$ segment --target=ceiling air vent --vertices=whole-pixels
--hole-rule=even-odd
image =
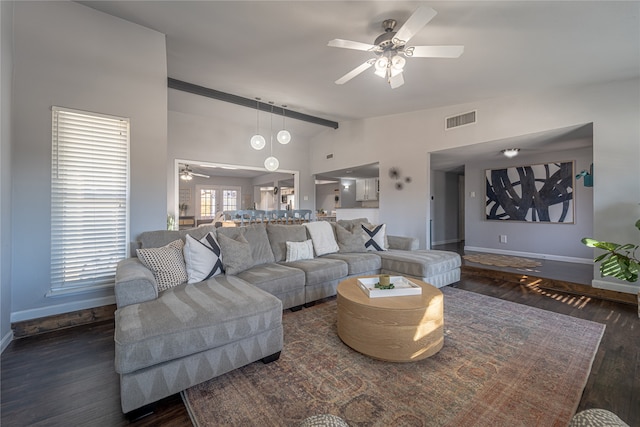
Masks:
[[[475,124],[476,122],[476,116],[477,110],[445,118],[445,130],[449,130],[455,128],[468,125]]]

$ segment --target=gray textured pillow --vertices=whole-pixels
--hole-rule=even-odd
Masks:
[[[257,265],[275,262],[275,258],[267,235],[265,224],[251,224],[253,225],[238,227],[224,227],[217,229],[217,235],[219,236],[223,234],[227,237],[237,240],[237,236],[241,235],[246,239],[250,246],[253,261],[253,265]]]
[[[165,246],[158,248],[151,248],[137,249],[137,255],[139,259],[153,274],[158,286],[158,291],[163,291],[186,282],[188,278],[183,255],[184,242],[178,239]]]
[[[340,225],[349,231],[352,231],[355,226],[359,226],[359,224],[364,223],[369,223],[369,220],[366,218],[356,218],[358,219],[342,220],[338,220],[336,224]]]
[[[339,224],[335,224],[334,228],[336,232],[337,241],[339,248],[339,252],[366,252],[365,244],[366,240],[365,234],[361,227],[354,227],[351,232]]]
[[[219,233],[218,236],[218,240],[221,250],[223,266],[226,274],[231,275],[236,275],[245,270],[252,267],[254,263],[251,253],[251,248],[246,238],[241,233],[234,239],[226,236],[226,235]]]
[[[268,237],[275,260],[277,262],[285,261],[287,253],[286,242],[302,242],[308,239],[306,228],[302,225],[292,225],[272,224],[268,224],[266,228]]]

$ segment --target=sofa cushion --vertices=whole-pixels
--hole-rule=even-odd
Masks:
[[[285,261],[287,252],[286,243],[287,241],[296,242],[304,241],[308,239],[306,228],[302,225],[267,224],[266,228],[272,251],[274,256],[275,262]]]
[[[341,253],[337,253],[324,255],[323,258],[339,259],[347,263],[348,267],[348,274],[349,276],[365,274],[370,274],[379,272],[381,268],[381,258],[376,254],[370,252],[352,253]]]
[[[278,296],[286,293],[299,291],[304,295],[305,276],[302,270],[274,263],[255,266],[239,274],[238,277],[253,285],[274,295]]]
[[[355,227],[349,230],[338,224],[334,224],[334,228],[339,248],[339,252],[353,253],[360,252],[366,252],[365,242],[367,241],[366,235],[364,231],[361,227]]]
[[[253,266],[254,264],[251,252],[251,248],[247,240],[242,234],[237,235],[235,239],[228,237],[221,233],[218,238],[221,249],[223,266],[226,274],[231,275],[235,275]]]
[[[198,240],[202,238],[211,231],[215,233],[216,229],[213,225],[204,226],[177,231],[178,230],[163,230],[142,232],[137,239],[140,248],[147,248],[162,247],[175,240],[180,239],[184,241],[187,234],[188,234]]]
[[[291,262],[300,260],[311,259],[314,257],[314,251],[312,242],[311,238],[302,242],[293,242],[287,241],[286,243],[287,251],[286,262]]]
[[[336,221],[336,224],[340,225],[346,229],[350,231],[356,226],[362,223],[369,223],[369,220],[366,218],[358,218],[356,219],[344,220],[340,220]]]
[[[218,237],[222,234],[235,240],[240,234],[246,239],[250,246],[253,263],[253,265],[257,265],[275,262],[274,256],[264,224],[260,223],[246,226],[236,227],[222,227],[217,229]]]
[[[313,242],[313,245],[316,256],[320,256],[329,253],[338,252],[339,248],[335,238],[334,232],[331,224],[325,221],[319,221],[317,222],[307,223],[303,224],[306,228]]]
[[[201,239],[197,240],[190,235],[186,236],[184,249],[183,250],[188,278],[188,283],[196,283],[202,281],[219,274],[223,273],[223,268],[220,245],[215,238],[213,233],[209,233]]]
[[[183,254],[184,241],[178,239],[162,247],[156,248],[137,249],[137,255],[140,260],[152,273],[158,286],[158,291],[163,291],[177,285],[187,282],[188,279]]]
[[[302,270],[305,274],[306,286],[313,286],[334,280],[343,278],[348,275],[348,268],[347,263],[341,260],[324,257],[307,260],[303,260],[287,263],[284,264],[284,265]]]
[[[428,250],[402,251],[403,250],[390,250],[375,253],[382,258],[382,263],[381,268],[385,271],[399,273],[421,278],[426,278],[444,273],[451,270],[458,269],[461,265],[461,259],[458,253],[448,251]]]
[[[167,290],[155,300],[127,306],[116,311],[115,332],[114,336],[116,349],[115,368],[118,373],[124,374],[217,347],[252,336],[271,329],[281,327],[282,305],[279,299],[236,277],[224,276],[217,276],[196,284],[184,284]]]

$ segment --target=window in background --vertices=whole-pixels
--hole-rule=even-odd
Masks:
[[[213,218],[216,213],[216,191],[212,189],[208,188],[204,188],[200,190],[200,218]]]
[[[51,289],[49,295],[94,289],[113,285],[117,263],[128,256],[129,158],[129,119],[57,107],[52,107],[52,166],[51,189]]]

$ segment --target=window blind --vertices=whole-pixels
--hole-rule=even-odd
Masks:
[[[114,283],[116,264],[128,255],[128,247],[129,119],[54,107],[52,111],[52,168],[51,191],[51,292],[108,286]]]

